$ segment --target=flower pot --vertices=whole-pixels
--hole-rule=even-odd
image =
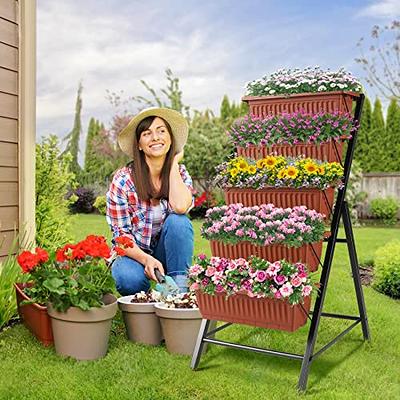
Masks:
[[[93,307],[86,311],[84,311],[76,307],[71,307],[65,312],[59,312],[54,309],[50,303],[48,306],[48,312],[51,318],[54,340],[55,349],[58,354],[72,357],[78,360],[94,360],[105,356],[107,351],[112,319],[115,315],[118,308],[117,304],[117,300],[112,294],[104,297],[106,305],[99,307]]]
[[[272,96],[246,96],[241,99],[248,104],[251,114],[261,117],[269,115],[278,115],[284,113],[290,113],[302,110],[312,113],[317,113],[321,111],[328,112],[335,112],[335,111],[352,113],[352,102],[361,94],[355,92],[337,91],[330,92],[308,93],[291,94]]]
[[[252,255],[254,255],[269,261],[272,262],[284,259],[292,263],[301,262],[307,265],[309,271],[314,272],[318,269],[320,259],[322,252],[322,247],[323,241],[307,244],[300,247],[289,247],[279,244],[275,244],[267,246],[261,246],[252,244],[249,242],[240,242],[236,244],[225,244],[219,241],[211,240],[210,242],[211,252],[213,256],[235,259],[238,258],[243,258],[247,259]]]
[[[244,188],[234,188],[224,189],[225,200],[227,204],[241,203],[245,206],[252,206],[272,203],[277,207],[288,208],[292,208],[296,206],[304,205],[309,209],[313,209],[320,213],[325,214],[327,219],[330,216],[334,200],[334,189],[330,188],[323,190],[312,188],[278,188],[273,187],[269,188],[258,189]]]
[[[158,303],[155,305],[156,313],[160,319],[163,334],[168,352],[187,355],[192,355],[194,349],[201,323],[202,317],[198,308],[185,309],[169,308],[165,307],[162,303]]]
[[[310,158],[328,162],[341,162],[343,154],[343,141],[334,141],[332,140],[328,142],[319,144],[309,144],[305,143],[295,144],[279,144],[268,146],[258,145],[251,145],[245,148],[238,146],[237,149],[238,156],[241,156],[254,159],[264,158],[271,154],[276,154],[288,157],[294,157],[303,155]]]
[[[21,301],[30,301],[31,299],[24,293],[23,289],[32,285],[28,283],[16,283],[15,285],[18,311],[20,317],[23,323],[44,346],[48,346],[53,344],[53,336],[50,318],[47,311],[47,307],[40,305],[36,303],[21,305]]]
[[[159,319],[155,312],[155,303],[131,303],[133,296],[131,295],[118,298],[118,305],[122,313],[128,339],[134,342],[152,345],[158,345],[161,343],[162,337],[161,327]]]
[[[304,304],[291,305],[286,301],[267,298],[252,298],[244,294],[236,294],[228,297],[223,293],[212,295],[205,294],[201,291],[197,291],[196,296],[201,314],[203,318],[235,323],[245,324],[253,326],[288,331],[293,332],[305,324],[307,320],[307,315],[310,309],[311,300],[309,296],[304,298]]]

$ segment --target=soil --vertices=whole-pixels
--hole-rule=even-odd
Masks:
[[[374,274],[372,266],[361,266],[361,264],[359,267],[359,271],[361,280],[361,284],[365,286],[368,286],[372,284]]]

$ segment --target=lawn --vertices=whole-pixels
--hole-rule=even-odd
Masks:
[[[199,370],[194,372],[189,369],[190,357],[168,354],[163,346],[154,348],[135,344],[126,340],[122,327],[116,321],[110,341],[110,348],[106,358],[93,362],[80,362],[56,356],[52,348],[44,348],[19,324],[0,333],[0,399],[223,399],[295,399],[299,397],[296,388],[300,367],[300,362],[214,346],[202,357]],[[302,397],[312,399],[400,399],[400,302],[388,298],[367,287],[364,291],[372,338],[370,343],[363,343],[360,325],[352,331],[346,337],[326,352],[313,363],[310,373],[307,393]],[[251,345],[275,348],[285,351],[303,353],[309,325],[294,333],[286,333],[243,326],[234,325],[218,334],[219,338]],[[345,245],[339,244],[335,255],[330,284],[325,304],[325,311],[357,314],[357,309]],[[399,236],[399,228],[364,227],[354,229],[360,262],[370,260],[378,247]],[[103,234],[109,237],[109,232],[104,217],[92,215],[74,215],[72,232],[77,240],[90,233]],[[342,330],[348,323],[330,319],[323,319],[319,331],[317,349]],[[203,252],[210,254],[208,243],[199,236],[200,221],[195,221],[195,253]]]

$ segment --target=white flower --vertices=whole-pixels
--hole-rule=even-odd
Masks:
[[[320,91],[325,91],[326,89],[327,88],[323,85],[320,85],[317,90]]]
[[[269,89],[269,94],[273,94],[277,91],[273,89],[272,89],[270,91]]]

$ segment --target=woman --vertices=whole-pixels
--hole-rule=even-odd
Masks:
[[[193,229],[189,218],[185,215],[193,205],[193,192],[192,181],[184,166],[177,163],[183,158],[183,150],[188,134],[188,125],[186,119],[177,111],[161,108],[151,108],[142,111],[131,120],[118,136],[118,142],[122,150],[134,160],[115,173],[107,195],[107,221],[113,233],[113,245],[116,245],[115,239],[119,236],[127,236],[134,241],[134,247],[126,250],[126,255],[117,257],[112,265],[112,272],[118,292],[123,296],[149,290],[150,284],[149,279],[157,281],[154,270],[158,269],[162,274],[166,273],[174,279],[182,292],[187,291],[186,278],[187,270],[191,263],[193,254]]]

